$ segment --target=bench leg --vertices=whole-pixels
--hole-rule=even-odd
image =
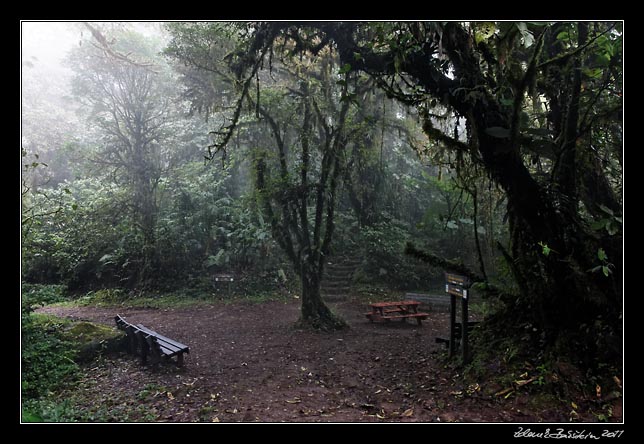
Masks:
[[[149,346],[146,339],[143,334],[139,331],[135,333],[136,338],[137,337],[140,348],[141,364],[144,365],[147,363],[147,358],[149,351]]]
[[[161,359],[161,353],[158,345],[153,337],[149,336],[146,339],[146,341],[148,346],[149,354],[151,355],[152,359],[151,361],[153,365],[155,365],[159,363]]]
[[[416,319],[419,326],[423,325],[422,324],[422,319],[419,317],[416,318]]]
[[[179,353],[177,356],[177,366],[179,367],[183,367],[184,364],[183,353]]]
[[[128,352],[132,354],[136,354],[137,352],[137,339],[133,329],[131,326],[127,326],[125,330],[126,331],[128,348]]]

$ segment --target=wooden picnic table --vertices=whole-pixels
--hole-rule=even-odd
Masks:
[[[365,314],[368,319],[372,322],[377,321],[389,321],[393,319],[401,319],[402,322],[406,322],[406,319],[415,318],[420,326],[422,324],[422,320],[427,319],[430,313],[419,312],[418,307],[421,302],[409,300],[402,300],[404,301],[378,302],[369,304],[371,308],[371,312]]]

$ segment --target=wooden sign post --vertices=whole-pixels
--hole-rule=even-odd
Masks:
[[[469,297],[468,292],[471,284],[470,279],[466,276],[445,272],[446,286],[446,291],[450,296],[450,329],[449,352],[450,357],[454,356],[456,339],[456,298],[460,296],[461,302],[461,325],[460,332],[463,363],[469,362],[468,329],[468,301]]]
[[[225,282],[227,283],[226,292],[227,290],[227,295],[230,296],[231,294],[231,285],[233,281],[234,283],[234,276],[229,274],[217,274],[213,275],[212,280],[213,287],[217,290],[220,282]]]

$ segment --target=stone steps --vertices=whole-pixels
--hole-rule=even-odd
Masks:
[[[333,302],[344,301],[350,292],[352,275],[361,262],[353,258],[335,258],[328,261],[326,265],[321,285],[321,293],[323,300]]]
[[[347,275],[342,277],[332,276],[325,276],[323,279],[323,284],[325,288],[329,288],[344,287],[350,286],[351,275]]]
[[[344,286],[342,287],[325,287],[321,288],[321,293],[324,295],[345,295],[350,292],[350,287],[348,286]]]

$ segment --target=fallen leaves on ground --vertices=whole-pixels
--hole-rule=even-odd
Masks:
[[[298,302],[281,302],[254,305],[218,304],[208,307],[160,310],[138,309],[125,313],[135,321],[158,328],[170,337],[190,343],[191,351],[182,370],[171,365],[141,366],[136,357],[123,353],[88,365],[84,384],[66,393],[80,410],[93,414],[100,420],[135,422],[171,421],[176,422],[281,422],[441,421],[510,422],[559,422],[568,420],[593,421],[597,418],[583,408],[575,408],[571,414],[570,397],[566,404],[550,401],[531,413],[524,402],[530,395],[521,391],[539,389],[529,375],[534,369],[518,371],[509,387],[496,381],[486,382],[484,387],[463,377],[461,370],[445,360],[447,352],[433,342],[435,337],[448,329],[448,315],[441,313],[432,314],[431,321],[419,326],[408,324],[376,325],[364,320],[359,304],[349,301],[333,307],[352,325],[350,329],[331,335],[290,329],[301,313]],[[57,308],[54,314],[84,318],[113,325],[113,310],[94,307]],[[620,398],[621,381],[616,375],[610,383],[590,392],[593,402],[599,392],[604,403]],[[578,407],[590,405],[585,398],[575,397]],[[621,417],[621,404],[616,401],[613,411]]]

